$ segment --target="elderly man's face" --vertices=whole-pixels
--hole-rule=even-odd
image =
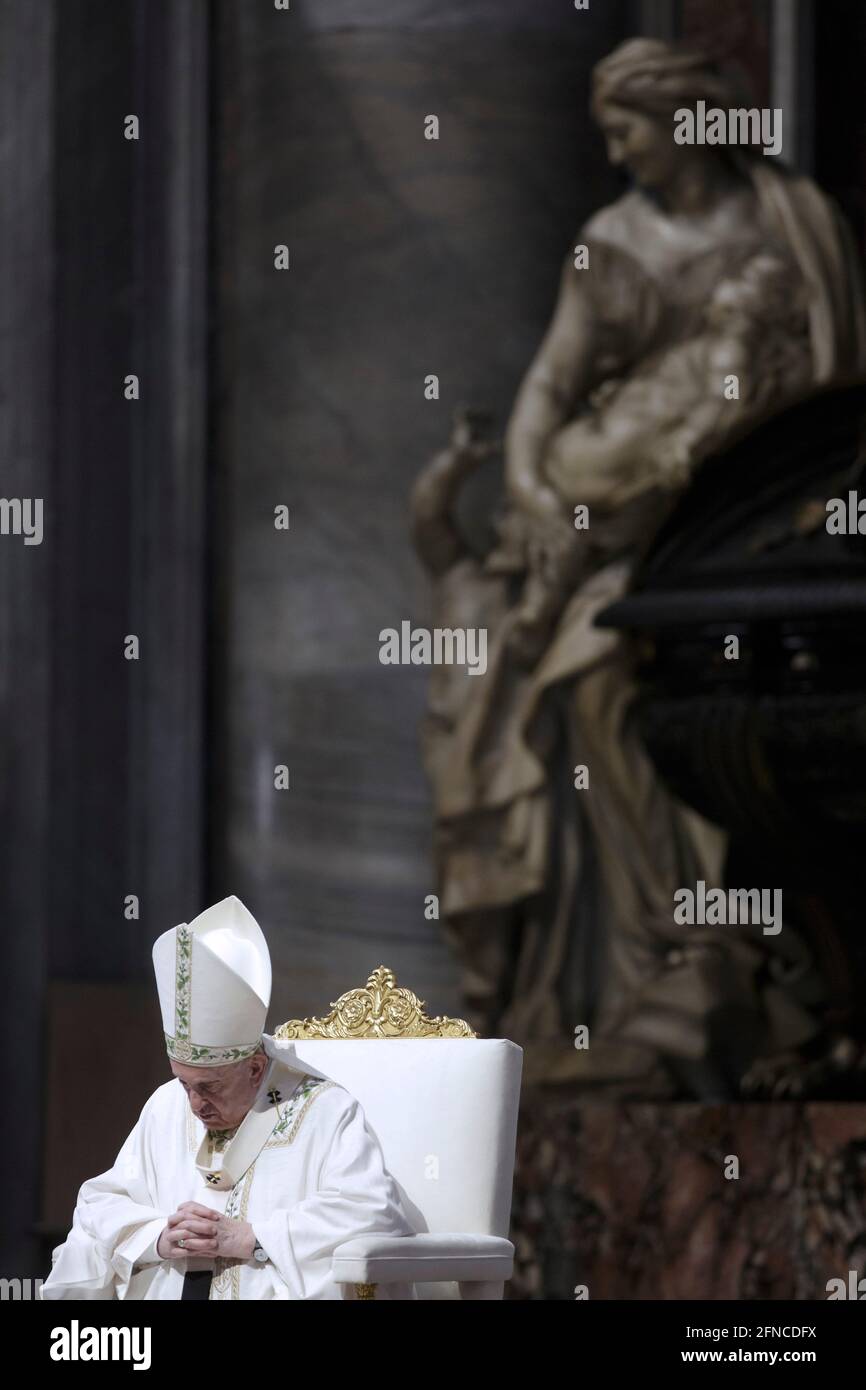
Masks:
[[[267,1057],[260,1053],[235,1063],[218,1067],[193,1067],[170,1061],[171,1069],[186,1091],[192,1111],[209,1129],[222,1130],[236,1127],[249,1111],[262,1080],[267,1063]]]

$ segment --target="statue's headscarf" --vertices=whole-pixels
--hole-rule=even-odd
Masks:
[[[596,65],[593,71],[592,105],[595,112],[603,101],[639,109],[649,115],[671,117],[677,108],[694,106],[700,98],[710,105],[726,108],[741,105],[747,95],[743,82],[732,72],[727,72],[707,54],[676,47],[660,40],[640,38],[626,41]]]
[[[809,312],[815,382],[820,382],[866,375],[866,305],[861,266],[850,229],[831,199],[809,178],[794,175],[752,147],[737,146],[725,151],[744,175],[752,181],[767,225],[790,251],[799,266],[809,293]],[[596,116],[602,104],[611,103],[635,109],[660,120],[669,120],[673,140],[673,114],[679,108],[694,108],[698,100],[726,110],[750,104],[744,80],[708,55],[653,39],[632,39],[620,45],[594,68],[591,106]],[[726,147],[712,147],[721,153]]]

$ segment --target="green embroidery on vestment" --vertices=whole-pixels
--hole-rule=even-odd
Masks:
[[[176,970],[175,993],[175,1034],[178,1042],[189,1041],[192,949],[192,935],[187,926],[183,925],[176,928]]]
[[[214,1263],[214,1272],[209,1297],[215,1300],[229,1298],[236,1301],[240,1298],[240,1270],[242,1265],[248,1261],[218,1257]],[[252,1183],[256,1165],[255,1160],[243,1178],[232,1188],[225,1209],[225,1217],[246,1222]]]
[[[265,1147],[270,1147],[289,1144],[293,1141],[307,1111],[318,1094],[338,1083],[307,1076],[300,1084],[286,1105],[278,1108],[280,1116]]]
[[[232,1138],[237,1134],[238,1126],[236,1126],[232,1129],[220,1131],[212,1130],[207,1131],[210,1151],[213,1153],[222,1153]]]
[[[218,1047],[191,1044],[187,1039],[180,1039],[165,1033],[166,1050],[172,1059],[189,1064],[215,1066],[228,1064],[251,1056],[259,1046],[259,1042],[247,1045],[233,1045]]]

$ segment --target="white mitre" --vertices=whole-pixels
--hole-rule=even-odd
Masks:
[[[179,924],[158,938],[152,950],[168,1057],[190,1066],[219,1066],[240,1060],[252,1054],[261,1042],[271,991],[272,975],[268,948],[258,923],[237,897],[230,896],[201,913],[192,922]]]

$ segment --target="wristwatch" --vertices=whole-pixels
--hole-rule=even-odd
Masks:
[[[257,1239],[256,1242],[253,1253],[253,1258],[262,1264],[268,1260],[268,1255]]]

